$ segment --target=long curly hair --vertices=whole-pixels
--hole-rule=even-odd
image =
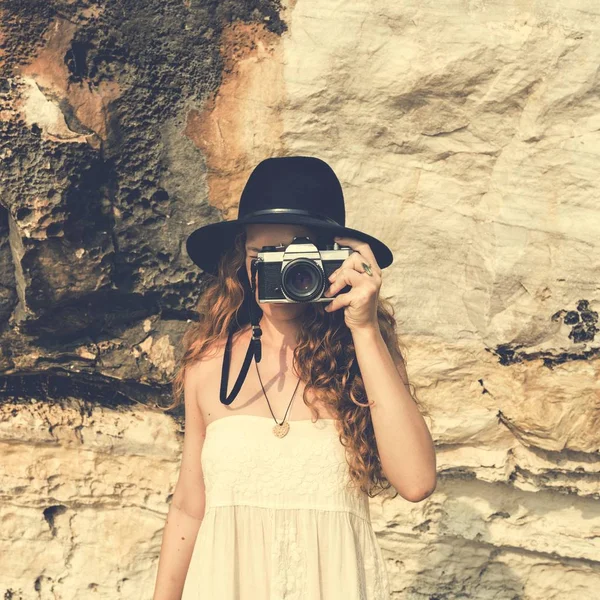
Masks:
[[[359,369],[347,387],[351,367],[356,359],[352,335],[344,321],[343,310],[326,313],[322,303],[309,303],[297,339],[297,345],[294,350],[295,373],[306,383],[302,399],[317,419],[318,412],[309,399],[309,392],[313,393],[314,399],[328,408],[341,425],[340,442],[344,445],[351,478],[356,486],[370,497],[393,488],[383,472],[377,449],[376,440],[364,384]],[[254,302],[254,310],[261,318],[262,312],[250,289],[245,263],[246,230],[237,232],[234,243],[220,259],[216,276],[210,275],[205,289],[199,298],[196,308],[198,320],[191,323],[182,338],[183,352],[172,382],[174,402],[162,410],[170,410],[184,402],[183,394],[186,369],[202,358],[214,342],[224,342],[230,332],[239,331],[251,321],[247,302]],[[393,305],[380,295],[377,309],[378,321],[382,336],[394,360],[404,359],[397,334]],[[409,384],[410,393],[422,412],[428,413],[416,396],[413,385]]]

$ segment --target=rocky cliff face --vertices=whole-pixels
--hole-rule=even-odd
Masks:
[[[180,458],[182,414],[165,415],[154,406],[167,403],[182,335],[204,281],[184,252],[185,236],[201,224],[236,217],[239,192],[252,167],[266,155],[309,154],[325,158],[337,172],[345,189],[348,225],[376,235],[393,249],[396,261],[384,273],[383,294],[395,303],[410,378],[429,410],[438,454],[439,487],[424,503],[373,499],[372,512],[397,598],[593,599],[600,588],[600,451],[598,191],[600,19],[595,1],[579,0],[575,4],[462,2],[286,2],[116,2],[3,0],[0,23],[0,446],[3,468],[1,483],[0,591],[6,599],[149,598],[152,593],[162,529]]]

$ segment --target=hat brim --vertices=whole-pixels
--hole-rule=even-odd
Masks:
[[[276,214],[245,218],[208,224],[193,231],[186,240],[186,250],[191,260],[205,272],[216,276],[218,272],[218,264],[221,257],[233,244],[236,235],[242,230],[244,225],[253,224],[291,224],[304,226],[315,229],[319,234],[354,238],[368,243],[374,254],[379,267],[383,269],[391,265],[393,261],[393,255],[390,249],[381,241],[361,231],[306,216],[290,215],[280,213]]]

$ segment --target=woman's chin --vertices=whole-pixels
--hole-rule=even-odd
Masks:
[[[294,316],[303,313],[309,306],[305,303],[286,303],[273,302],[264,304],[268,306],[267,308],[262,308],[263,312],[271,313],[272,312],[281,315],[289,314],[290,316]]]

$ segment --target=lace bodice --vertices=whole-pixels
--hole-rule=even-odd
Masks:
[[[344,446],[340,443],[335,419],[303,420],[290,421],[290,431],[282,438],[276,437],[272,431],[274,420],[266,417],[240,414],[217,419],[207,425],[202,457],[202,463],[206,492],[206,511],[215,506],[239,504],[277,508],[315,508],[350,512],[365,519],[370,518],[368,497],[354,485],[349,473]]]

